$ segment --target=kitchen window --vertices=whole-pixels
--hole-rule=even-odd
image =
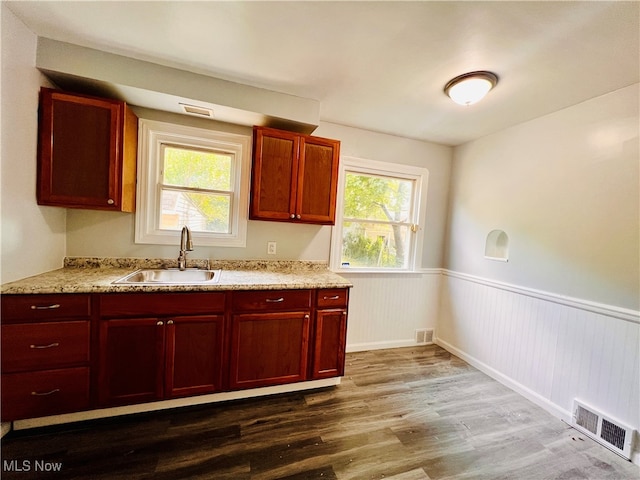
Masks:
[[[336,224],[333,231],[331,257],[331,266],[334,271],[354,272],[361,271],[401,272],[414,271],[420,264],[420,258],[425,211],[426,189],[429,170],[417,167],[345,157],[341,161]]]
[[[156,244],[178,244],[181,228],[186,225],[191,229],[195,243],[201,245],[245,247],[246,243],[247,213],[249,189],[250,155],[251,137],[147,120],[140,120],[140,133],[135,243]]]

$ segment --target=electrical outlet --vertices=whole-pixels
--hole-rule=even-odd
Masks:
[[[271,255],[275,255],[277,250],[276,247],[277,245],[275,241],[269,241],[267,244],[267,254]]]

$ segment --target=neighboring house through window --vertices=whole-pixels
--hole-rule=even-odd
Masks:
[[[191,229],[194,239],[201,245],[236,246],[241,247],[246,245],[247,211],[249,192],[250,158],[251,137],[147,120],[140,120],[139,174],[135,237],[136,243],[175,244],[183,225]]]

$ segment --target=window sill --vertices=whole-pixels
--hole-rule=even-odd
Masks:
[[[377,269],[362,269],[350,268],[348,269],[341,268],[337,269],[331,269],[334,273],[341,274],[386,274],[397,275],[436,274],[442,273],[443,269],[441,268],[425,268],[406,270]]]

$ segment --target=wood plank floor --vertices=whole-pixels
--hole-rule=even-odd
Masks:
[[[24,432],[11,432],[2,441],[3,479],[57,478],[72,479],[237,479],[391,479],[395,480],[456,479],[640,479],[640,469],[586,437],[436,345],[348,354],[346,375],[341,386],[328,389],[109,419]],[[35,470],[46,465],[60,464],[61,471],[53,474]],[[29,466],[31,471],[9,471],[12,465]]]

